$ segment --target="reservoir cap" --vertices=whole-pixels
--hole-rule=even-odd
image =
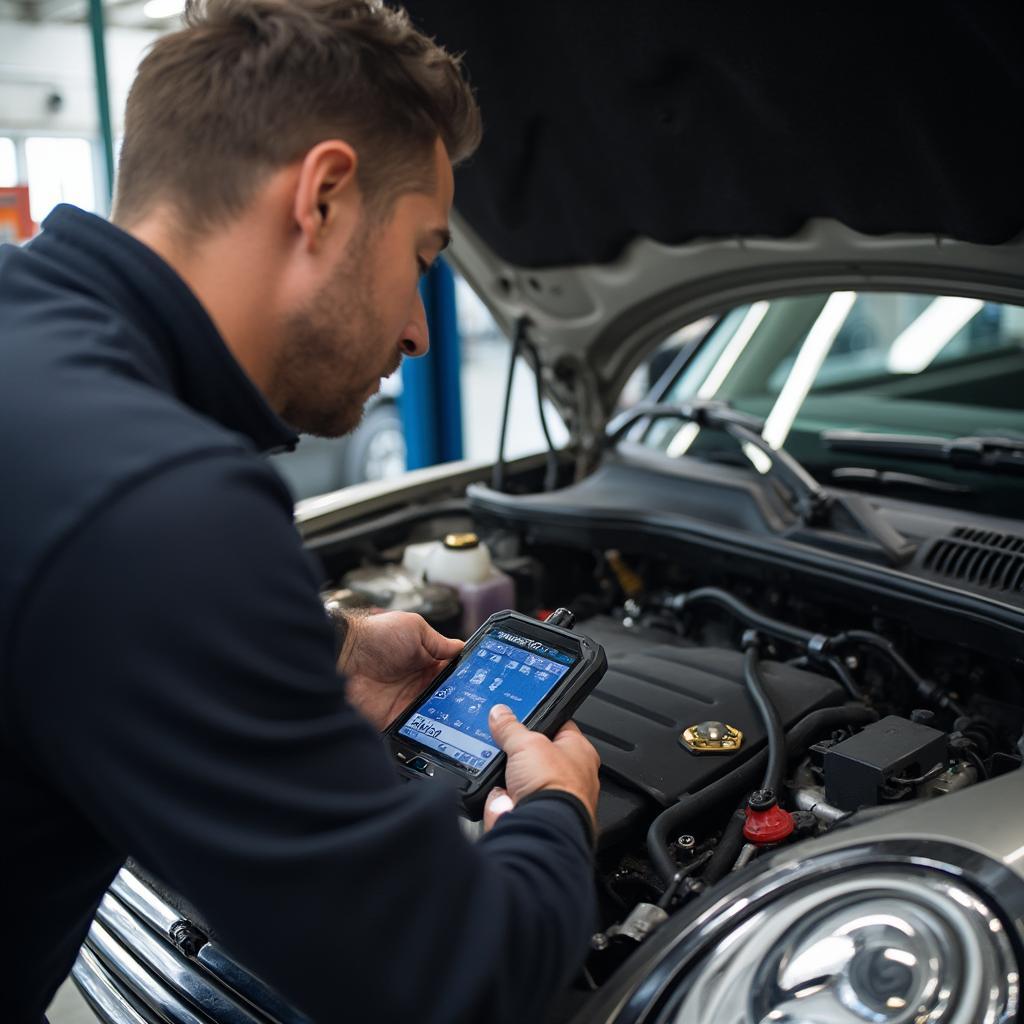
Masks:
[[[475,548],[479,546],[479,538],[475,533],[469,532],[463,533],[452,533],[445,536],[443,543],[445,548],[453,550],[466,550]]]

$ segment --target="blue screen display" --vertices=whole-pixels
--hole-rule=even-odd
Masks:
[[[463,653],[460,665],[410,717],[398,732],[458,763],[471,775],[480,774],[500,751],[487,728],[488,713],[493,705],[503,703],[511,708],[519,721],[524,721],[539,705],[557,683],[577,661],[577,657],[528,637],[495,626],[473,648]]]

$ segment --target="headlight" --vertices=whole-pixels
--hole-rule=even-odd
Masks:
[[[956,1024],[996,1024],[1016,1018],[1019,982],[1017,960],[999,917],[976,894],[951,876],[932,871],[881,866],[814,880],[782,901],[769,902],[717,941],[691,970],[657,1019],[665,1024]]]

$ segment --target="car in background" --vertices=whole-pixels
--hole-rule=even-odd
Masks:
[[[340,438],[322,438],[303,434],[295,450],[271,456],[271,463],[284,479],[296,501],[333,491],[356,483],[392,479],[404,473],[406,468],[406,448],[404,431],[399,408],[401,389],[400,377],[396,376],[382,380],[380,392],[371,399],[357,428],[351,433]]]
[[[299,508],[298,527],[334,584],[356,566],[400,561],[406,547],[459,531],[477,532],[516,583],[516,609],[532,615],[564,604],[608,654],[609,671],[574,717],[602,756],[596,868],[599,913],[584,968],[546,1015],[562,1024],[1007,1024],[1019,1018],[1024,947],[1024,330],[1024,193],[1019,184],[1024,12],[943,0],[921,12],[903,4],[852,14],[831,4],[791,8],[676,3],[488,5],[411,0],[413,18],[466,59],[489,126],[481,149],[458,175],[451,258],[505,332],[536,355],[542,395],[559,409],[570,437],[565,448],[497,466],[463,463],[423,470],[380,493],[333,496]],[[104,897],[73,976],[106,1024],[300,1022],[302,991],[280,995],[236,960],[203,909],[133,862]],[[624,384],[662,344],[671,352],[642,400],[621,410]],[[386,955],[387,940],[337,906],[338,929],[357,928]],[[681,345],[675,333],[699,321],[713,326]],[[411,991],[405,1019],[416,1019],[423,993]],[[497,406],[503,381],[484,384]]]

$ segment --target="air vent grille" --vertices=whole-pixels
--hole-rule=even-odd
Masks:
[[[947,538],[936,542],[927,553],[923,567],[927,571],[992,591],[1019,593],[1024,591],[1024,537],[993,531],[957,526]]]

